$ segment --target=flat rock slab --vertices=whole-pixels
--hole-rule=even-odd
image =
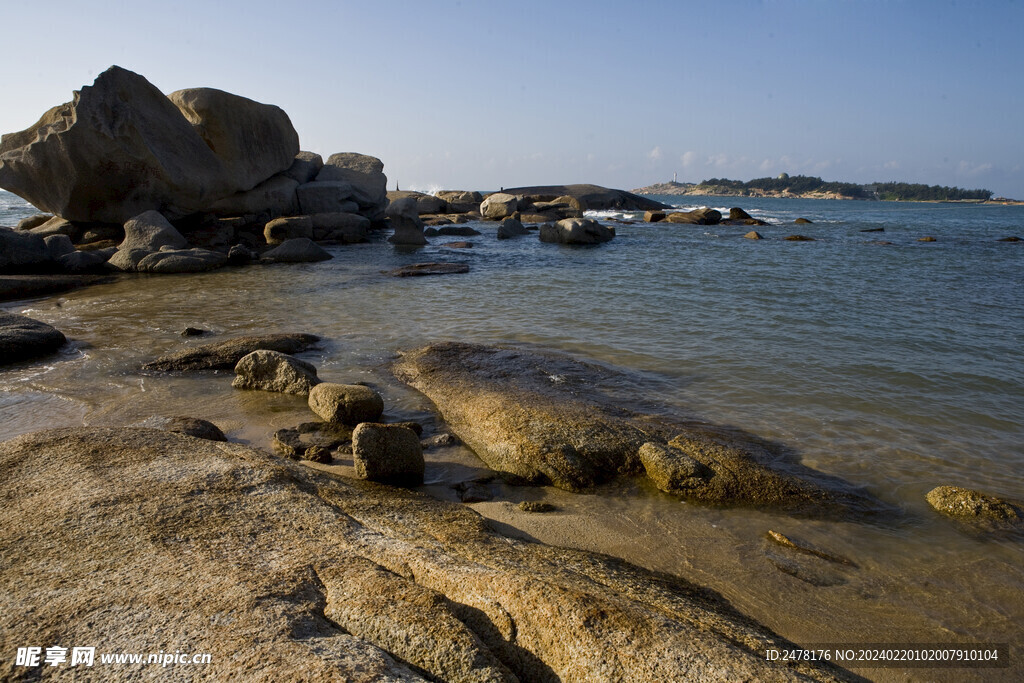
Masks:
[[[32,618],[0,620],[0,650],[11,653],[30,644],[96,645],[96,659],[108,652],[173,652],[187,642],[189,652],[211,653],[211,663],[176,675],[214,680],[507,681],[857,680],[833,666],[783,665],[765,660],[764,649],[797,647],[737,611],[717,595],[669,575],[652,573],[612,558],[498,536],[474,511],[413,492],[331,475],[238,444],[218,443],[150,429],[75,428],[40,432],[0,444],[0,547],[5,548],[0,570],[0,611]],[[141,668],[126,666],[104,668],[104,681],[139,680]],[[26,674],[11,655],[0,660],[0,680],[15,680]]]
[[[448,263],[422,263],[402,267],[389,271],[383,271],[385,274],[396,277],[427,276],[431,275],[460,274],[469,272],[470,268],[468,264]]]
[[[62,292],[111,280],[111,276],[89,275],[1,275],[0,280],[0,301],[7,301]]]
[[[799,465],[786,449],[737,430],[623,409],[623,405],[640,405],[644,398],[598,389],[608,385],[609,370],[556,354],[452,342],[435,344],[404,354],[394,368],[396,376],[431,398],[452,430],[491,468],[524,483],[549,484],[571,491],[582,491],[620,474],[644,474],[639,451],[647,444],[661,445],[693,464],[694,476],[680,478],[686,486],[672,492],[689,498],[716,504],[760,506],[824,515],[847,514],[882,508],[878,501],[840,480]]]
[[[55,352],[67,342],[66,337],[59,331],[47,324],[22,315],[0,311],[0,366],[49,355]]]
[[[173,354],[163,356],[142,366],[144,370],[169,371],[232,370],[241,358],[257,350],[269,350],[287,354],[294,354],[307,349],[320,340],[316,335],[300,333],[277,334],[245,336],[189,348]]]

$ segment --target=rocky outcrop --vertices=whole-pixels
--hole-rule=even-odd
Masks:
[[[296,189],[297,202],[302,213],[308,215],[323,213],[354,213],[360,211],[360,206],[352,198],[353,188],[351,183],[345,182],[311,181],[300,185]]]
[[[276,106],[256,102],[247,98],[212,88],[193,88],[176,91],[167,96],[186,118],[196,132],[222,163],[230,185],[240,191],[249,190],[277,173],[289,169],[299,149],[298,135],[285,112]]]
[[[425,464],[418,434],[404,426],[365,422],[358,425],[352,433],[352,446],[353,462],[356,474],[360,479],[404,485],[415,486],[423,483]]]
[[[257,390],[285,393],[303,396],[307,396],[312,388],[320,383],[315,365],[276,351],[261,349],[248,354],[240,359],[234,369],[236,376],[232,383],[233,387],[240,389]]]
[[[274,248],[262,254],[261,261],[268,263],[300,263],[326,261],[334,258],[331,254],[308,238],[300,237],[285,240]]]
[[[409,191],[390,191],[386,193],[390,204],[402,199],[411,198],[415,201],[418,214],[436,214],[445,213],[447,206],[445,200],[439,197],[421,192]]]
[[[339,182],[348,183],[351,188],[350,199],[359,205],[359,213],[374,221],[383,220],[385,210],[388,204],[386,189],[387,179],[383,171],[383,164],[380,159],[371,156],[355,153],[337,153],[331,155],[317,175],[317,182]],[[316,213],[321,211],[309,211],[303,210],[307,213]]]
[[[435,195],[445,201],[447,210],[452,213],[467,213],[477,211],[483,199],[481,193],[473,191],[439,191]]]
[[[424,235],[424,224],[420,218],[415,197],[405,197],[390,204],[387,208],[386,213],[389,225],[393,228],[393,233],[388,239],[393,245],[422,246],[428,243]]]
[[[984,532],[1011,532],[1024,533],[1024,508],[1019,504],[974,490],[952,486],[938,486],[927,493],[926,500],[936,511],[960,522],[971,529]]]
[[[882,507],[877,501],[843,482],[798,465],[784,448],[734,430],[690,423],[680,419],[625,409],[637,400],[604,387],[616,387],[618,379],[608,371],[558,355],[461,343],[439,343],[406,353],[394,367],[395,375],[429,397],[453,431],[491,468],[523,483],[549,484],[572,491],[584,490],[619,474],[638,474],[644,470],[639,451],[647,444],[660,446],[671,469],[666,468],[666,480],[684,482],[671,487],[682,496],[711,503],[760,506],[820,514],[861,512]]]
[[[571,218],[561,220],[556,223],[547,223],[542,225],[539,232],[539,239],[543,242],[576,245],[587,245],[603,243],[612,240],[615,235],[614,230],[601,224],[597,220],[582,218]]]
[[[361,385],[346,385],[331,383],[320,383],[310,389],[308,402],[310,409],[320,417],[328,422],[354,425],[364,422],[376,422],[382,414],[384,406],[382,397],[371,388]]]
[[[209,665],[175,669],[175,674],[220,680],[527,681],[854,680],[850,674],[826,664],[781,664],[765,660],[764,649],[796,647],[739,612],[714,593],[672,576],[649,572],[615,559],[498,536],[473,510],[402,489],[333,476],[236,444],[217,443],[149,429],[76,428],[37,433],[0,444],[0,486],[6,495],[1,514],[0,608],[6,614],[32,614],[30,619],[0,620],[0,648],[8,653],[32,643],[97,645],[97,663],[103,652],[162,652],[188,642],[190,652],[214,653]],[[103,680],[137,680],[140,668],[108,666]],[[16,679],[27,672],[9,656],[0,661],[0,679]]]
[[[215,202],[204,209],[205,213],[215,216],[235,216],[250,215],[270,218],[293,214],[298,211],[298,201],[296,191],[299,183],[290,177],[279,174],[271,177],[249,190],[236,193]]]
[[[227,438],[221,429],[211,422],[203,419],[183,416],[174,417],[152,416],[136,426],[150,428],[186,435],[191,437],[213,441],[226,442]]]
[[[722,219],[722,215],[718,210],[707,208],[702,208],[687,212],[677,212],[669,213],[665,219],[668,222],[680,224],[712,225],[716,225],[720,223]]]
[[[155,371],[233,370],[241,358],[257,350],[263,349],[276,351],[287,354],[293,354],[306,350],[319,341],[319,337],[309,334],[289,333],[246,336],[205,344],[164,356],[143,365],[143,369]]]
[[[667,205],[627,191],[586,184],[569,185],[537,186],[510,188],[505,188],[503,192],[514,195],[531,197],[538,201],[553,201],[567,196],[576,200],[579,210],[608,210],[615,209],[633,211],[659,210],[669,208]]]
[[[50,355],[62,347],[67,341],[64,335],[50,325],[19,314],[0,311],[0,366],[24,360]]]

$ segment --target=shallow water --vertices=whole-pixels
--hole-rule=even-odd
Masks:
[[[277,331],[313,332],[325,338],[319,349],[303,354],[327,381],[367,381],[383,393],[390,418],[435,421],[428,400],[393,380],[387,367],[398,351],[445,339],[537,345],[628,370],[629,387],[669,412],[736,426],[796,449],[805,464],[860,485],[904,512],[902,520],[886,526],[811,521],[748,510],[722,510],[684,503],[635,482],[616,483],[596,496],[493,485],[497,500],[474,506],[503,529],[550,542],[594,548],[707,585],[783,635],[802,642],[1020,642],[1024,626],[1024,548],[1020,542],[972,538],[930,511],[923,494],[938,484],[955,484],[1024,500],[1024,343],[1024,246],[995,240],[1024,233],[1023,207],[736,199],[735,203],[773,225],[756,228],[767,240],[744,240],[745,227],[618,224],[615,241],[592,249],[540,244],[534,236],[499,242],[492,223],[476,238],[433,238],[427,248],[402,252],[378,238],[368,244],[332,248],[335,259],[319,264],[244,268],[190,276],[135,276],[54,297],[1,305],[53,324],[74,341],[60,356],[0,371],[0,439],[50,426],[126,424],[157,414],[202,416],[222,426],[231,438],[267,448],[271,432],[312,418],[302,398],[231,389],[231,375],[171,376],[139,373],[138,365],[161,354],[224,336]],[[460,448],[428,452],[428,491],[452,499],[449,483],[481,473],[472,454]],[[789,555],[763,538],[770,528],[852,559],[856,567],[832,566]],[[469,275],[391,279],[379,271],[433,259],[470,263]],[[527,515],[509,503],[547,497],[562,508],[551,515]],[[0,225],[31,211],[0,192]],[[194,340],[179,336],[187,325],[212,330],[217,336]],[[443,242],[473,240],[474,249],[445,249]],[[914,679],[961,678],[918,669]],[[1011,674],[1004,669],[977,672],[980,681]],[[817,238],[813,243],[781,240],[794,232]],[[727,210],[726,199],[707,198],[708,205]],[[812,219],[813,225],[792,225],[798,215]],[[674,198],[689,208],[702,198]],[[636,219],[636,214],[605,214],[605,218]],[[866,674],[884,680],[891,674],[875,669]]]

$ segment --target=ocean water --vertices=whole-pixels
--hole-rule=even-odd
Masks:
[[[328,381],[368,381],[384,394],[389,416],[434,422],[429,401],[393,380],[387,368],[399,350],[447,339],[527,345],[562,351],[629,372],[631,387],[669,412],[736,426],[792,447],[807,465],[862,486],[900,511],[889,524],[821,522],[750,510],[727,510],[684,503],[635,483],[618,483],[589,496],[501,487],[498,500],[475,507],[505,529],[540,540],[603,550],[654,569],[681,575],[719,591],[737,607],[798,642],[1020,642],[1024,629],[1024,542],[973,537],[931,511],[923,497],[934,486],[950,483],[1024,501],[1024,245],[997,241],[1010,235],[1024,237],[1024,207],[738,198],[660,197],[682,208],[739,206],[770,223],[766,227],[644,224],[640,212],[601,212],[618,230],[613,242],[588,249],[542,244],[533,236],[498,242],[493,224],[473,224],[484,233],[474,238],[434,237],[426,248],[399,251],[379,236],[367,244],[329,248],[335,259],[317,264],[231,269],[193,276],[135,276],[54,297],[0,304],[53,324],[74,342],[57,357],[0,371],[0,439],[57,424],[127,424],[154,415],[192,415],[214,420],[234,439],[266,448],[273,430],[311,419],[301,398],[231,390],[229,375],[157,376],[138,372],[141,362],[197,342],[179,336],[187,325],[224,335],[291,330],[317,333],[326,341],[305,355]],[[827,582],[795,577],[764,537],[770,528],[849,557],[857,568],[823,569]],[[428,491],[445,497],[452,480],[480,471],[471,453],[428,454]],[[423,261],[460,261],[472,266],[467,275],[395,279],[380,271]],[[553,516],[515,517],[510,502],[539,495],[555,501],[563,510]],[[15,196],[0,192],[0,226],[34,212]],[[982,673],[923,671],[910,678],[956,680]],[[444,242],[472,240],[473,249],[447,249]],[[811,236],[815,242],[784,241],[791,234]],[[980,681],[1014,674],[988,670]],[[750,228],[766,239],[742,239]]]

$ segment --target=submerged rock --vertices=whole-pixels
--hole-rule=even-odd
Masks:
[[[536,484],[549,484],[571,491],[582,491],[619,474],[640,474],[649,462],[655,477],[674,492],[696,500],[719,504],[752,505],[811,512],[859,512],[881,508],[881,503],[840,480],[799,465],[785,449],[741,432],[624,409],[624,395],[604,390],[611,372],[561,355],[453,342],[435,344],[404,354],[393,369],[398,377],[431,398],[449,427],[491,468],[515,480]]]
[[[927,493],[926,500],[936,511],[980,531],[1009,531],[1024,532],[1024,510],[1019,504],[974,490],[952,486],[938,486]]]
[[[183,434],[191,437],[226,443],[227,439],[221,429],[211,422],[203,419],[183,416],[169,418],[160,416],[154,416],[142,422],[138,426],[145,427]]]
[[[241,358],[259,349],[266,349],[288,354],[294,354],[307,349],[321,339],[315,335],[299,333],[276,334],[244,336],[194,347],[161,357],[142,366],[144,370],[170,371],[232,370]]]
[[[461,274],[468,273],[470,269],[469,265],[458,263],[422,263],[402,267],[389,271],[382,271],[386,274],[395,277],[408,277],[451,274]]]
[[[0,444],[0,482],[7,499],[0,512],[1,581],[0,608],[7,614],[32,614],[30,619],[0,621],[0,648],[9,653],[30,643],[118,643],[126,652],[166,651],[169,634],[195,652],[228,652],[200,668],[211,681],[235,679],[393,681],[508,681],[857,680],[833,665],[802,662],[786,665],[765,660],[764,649],[797,647],[736,610],[718,595],[675,577],[650,572],[612,558],[507,538],[494,533],[473,510],[400,489],[328,475],[238,444],[208,442],[154,430],[77,428],[36,433]],[[137,680],[138,668],[109,667],[104,680]],[[11,656],[0,661],[0,679],[15,679],[24,673]]]
[[[0,366],[49,355],[61,348],[67,341],[66,337],[59,331],[47,324],[19,314],[0,311]]]
[[[262,254],[261,261],[271,263],[299,263],[318,262],[333,259],[332,255],[307,237],[299,237],[285,240],[275,247]]]

